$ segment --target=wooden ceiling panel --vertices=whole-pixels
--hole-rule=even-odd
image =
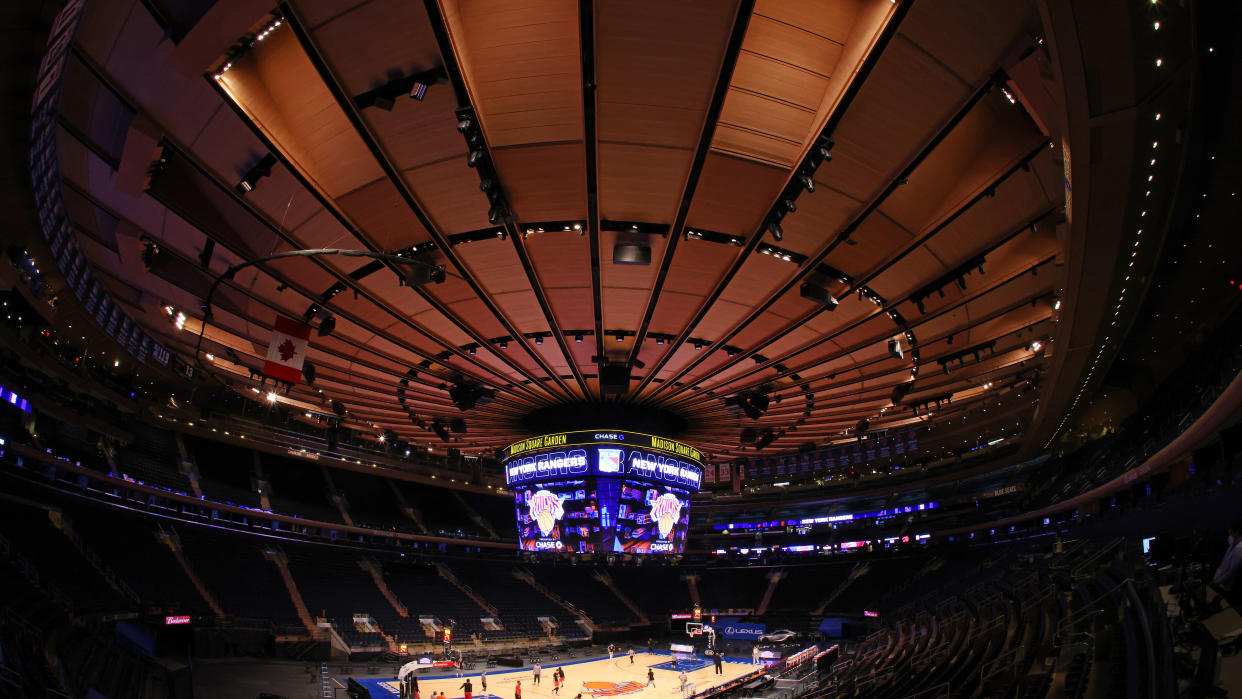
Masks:
[[[594,311],[590,287],[550,287],[545,284],[544,292],[549,302],[556,311],[556,321],[561,328],[574,329],[585,329],[593,327]],[[561,365],[566,363],[556,346],[554,339],[546,339],[543,346],[548,348],[544,352],[555,352]]]
[[[883,202],[882,211],[912,230],[922,230],[953,212],[973,196],[987,187],[1032,150],[1043,138],[1028,119],[1009,118],[1001,120],[985,105],[977,105],[910,175],[909,184],[898,188]]]
[[[905,162],[925,144],[969,94],[969,89],[934,59],[898,35],[887,47],[834,133],[835,143],[832,166],[820,168],[817,180],[826,186],[838,189],[857,199],[868,199],[897,174]]]
[[[612,220],[672,223],[693,156],[692,150],[600,142],[598,157],[601,218]]]
[[[883,216],[870,216],[864,220],[851,236],[851,242],[837,246],[826,260],[827,264],[851,276],[858,277],[868,273],[879,264],[914,238],[912,232],[905,230],[891,220]]]
[[[316,28],[322,24],[331,20],[344,13],[350,12],[359,6],[366,4],[372,0],[296,0],[296,5],[299,15],[309,28]]]
[[[404,99],[397,100],[392,110],[370,109],[362,111],[362,117],[383,147],[389,158],[399,171],[450,160],[464,164],[467,156],[466,143],[456,129],[457,121],[453,112],[457,105],[453,91],[446,83],[430,86],[423,101]]]
[[[912,250],[869,283],[870,287],[890,302],[901,299],[907,294],[938,277],[953,266],[953,262],[939,259],[924,245]],[[959,251],[966,255],[965,259],[957,260],[958,265],[970,257],[971,248]]]
[[[585,181],[585,149],[582,143],[572,143],[493,150],[493,159],[512,210],[524,221],[582,220],[586,218],[587,197]]]
[[[329,197],[337,197],[381,178],[384,174],[322,81],[292,31],[283,27],[271,33],[266,40],[235,61],[231,69],[219,77],[218,82],[247,114],[297,167]]]
[[[724,51],[737,10],[736,0],[705,3],[686,0],[601,0],[596,3],[596,51],[598,136],[600,144],[647,144],[692,150],[697,142],[718,75]]]
[[[487,215],[489,205],[486,197],[479,189],[477,173],[467,166],[464,160],[452,159],[402,171],[402,176],[423,205],[424,211],[431,218],[442,233],[449,234],[477,230],[490,227]]]
[[[590,242],[587,237],[571,231],[556,231],[545,233],[536,233],[522,241],[539,277],[539,285],[546,289],[579,289],[587,294],[587,307],[590,307],[591,279],[590,257],[591,253]],[[507,273],[513,274],[518,268],[509,268]],[[600,247],[601,251],[607,250],[611,252],[611,248]]]
[[[900,32],[952,71],[964,84],[979,85],[995,71],[1001,58],[1007,53],[1031,44],[1041,32],[1037,4],[1029,2],[1007,3],[988,0],[967,0],[962,2],[914,4],[903,24]]]
[[[759,227],[788,176],[786,171],[754,162],[725,156],[718,153],[710,153],[706,159],[696,195],[687,219],[688,227],[706,229],[749,238]]]
[[[807,28],[787,23],[783,19],[768,17],[756,11],[749,24],[742,48],[746,52],[778,61],[795,69],[800,69],[827,78],[832,77],[838,59],[841,55],[843,42],[832,40]],[[852,24],[852,17],[847,20]]]
[[[637,328],[642,320],[643,309],[650,292],[649,287],[638,287],[604,286],[602,290],[603,324],[604,328],[619,329]]]
[[[814,192],[804,192],[797,200],[798,211],[786,215],[782,222],[784,236],[782,241],[776,244],[783,248],[809,256],[816,255],[827,246],[836,235],[857,213],[862,207],[862,203],[829,189],[818,189]]]
[[[1040,214],[1050,209],[1056,202],[1051,202],[1033,174],[1018,172],[995,189],[996,195],[992,197],[983,197],[958,218],[928,241],[928,247],[941,259],[953,259],[959,256],[962,249],[980,249],[1018,228]]]
[[[570,141],[583,139],[581,70],[577,5],[571,0],[518,0],[501,4],[443,0],[442,6],[459,62],[490,146],[495,149],[520,144]]]
[[[382,250],[393,251],[430,241],[430,236],[389,179],[385,178],[372,183],[338,198],[336,203],[373,244]]]
[[[454,248],[455,254],[466,266],[471,277],[489,294],[505,294],[520,291],[529,291],[530,287],[526,275],[522,274],[519,259],[510,240],[495,239],[463,244]]]
[[[317,23],[306,17],[314,43],[332,66],[333,73],[350,95],[356,95],[386,84],[389,80],[438,66],[441,62],[437,44],[427,15],[421,4],[404,0],[371,0],[348,9],[342,9]],[[301,6],[305,3],[297,2],[298,17],[302,17]],[[438,91],[451,92],[446,86],[441,86]]]
[[[776,101],[766,97],[731,89],[726,98],[712,144],[713,150],[734,156],[754,159],[760,162],[786,168],[791,167],[801,154],[803,137],[809,130],[814,118],[813,112]]]
[[[797,0],[757,0],[754,12],[758,15],[801,29],[839,44],[846,43],[855,22],[860,6],[866,3],[855,0],[837,0],[833,2],[817,3],[808,3]]]

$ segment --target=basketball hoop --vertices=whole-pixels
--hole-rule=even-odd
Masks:
[[[697,637],[703,633],[703,624],[700,622],[686,622],[686,634],[692,637]]]

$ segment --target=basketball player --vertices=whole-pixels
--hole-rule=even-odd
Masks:
[[[487,689],[487,680],[486,671],[485,669],[481,671],[480,679],[482,692],[486,694],[488,690]]]
[[[556,693],[559,697],[559,692],[561,685],[561,680],[559,676],[554,672],[553,678],[554,680],[554,687],[552,691],[555,695]]]
[[[464,699],[472,699],[472,683],[468,677],[463,684],[458,687],[464,690]]]
[[[630,664],[634,664],[635,653],[632,647],[628,649],[627,654],[629,658]]]
[[[686,672],[683,670],[679,675],[680,689],[680,693],[684,696],[686,691],[686,687],[688,679]]]
[[[533,684],[538,685],[540,684],[541,667],[540,663],[536,662],[533,667]]]
[[[616,649],[614,644],[610,644],[607,649],[609,656],[610,661],[613,661],[614,655]]]
[[[648,677],[647,686],[655,686],[655,679],[653,670],[649,666],[648,673]]]
[[[517,680],[515,687],[515,699],[522,699],[521,688],[520,680]]]

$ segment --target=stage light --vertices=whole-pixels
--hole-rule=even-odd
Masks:
[[[259,180],[264,177],[270,176],[271,170],[278,162],[276,157],[272,154],[268,153],[245,174],[240,182],[237,184],[235,189],[241,194],[246,194],[252,191],[256,187]]]
[[[470,129],[473,124],[472,119],[466,115],[459,118],[457,125],[457,130],[463,134]]]
[[[815,186],[813,176],[809,173],[803,172],[805,173],[800,174],[800,179],[803,186],[808,192],[814,192]]]
[[[476,149],[469,152],[467,162],[468,166],[472,168],[476,167],[485,157],[484,151],[480,149]]]
[[[266,396],[268,403],[275,403],[278,398],[277,394],[273,391],[269,391]]]
[[[330,315],[321,321],[316,334],[320,337],[327,337],[333,335],[336,325],[336,320],[334,316]]]
[[[775,240],[779,242],[783,240],[783,230],[778,221],[770,220],[767,224],[767,229],[772,235]]]
[[[888,342],[888,351],[891,357],[898,359],[902,359],[904,355],[901,345],[897,339],[890,339]]]
[[[582,343],[583,341],[583,335],[581,334],[576,334],[575,337],[575,343]]]
[[[542,345],[543,343],[543,336],[538,334],[535,338],[535,344],[538,345]]]

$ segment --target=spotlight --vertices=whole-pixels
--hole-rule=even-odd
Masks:
[[[459,119],[457,125],[457,129],[460,133],[464,133],[471,128],[473,124],[472,120],[468,116],[464,116]]]
[[[440,284],[446,280],[446,273],[444,265],[432,265],[424,259],[421,264],[411,264],[405,265],[401,281],[405,285],[415,288],[430,283]]]
[[[330,315],[321,321],[316,334],[320,337],[327,337],[332,335],[336,326],[336,318]]]
[[[470,150],[467,161],[467,165],[472,168],[477,167],[484,158],[485,156],[484,151],[480,149]]]
[[[770,220],[767,224],[767,229],[772,235],[775,240],[779,242],[783,240],[783,230],[779,223],[774,220]]]
[[[813,176],[809,173],[803,172],[805,173],[800,174],[800,179],[803,186],[808,192],[814,192],[815,186]]]
[[[898,359],[902,359],[904,355],[901,345],[897,339],[890,339],[888,342],[888,351],[891,357]]]
[[[538,345],[542,345],[543,343],[543,336],[538,334],[535,338],[535,344]]]
[[[150,240],[143,240],[142,243],[143,248],[141,254],[143,264],[145,271],[151,271],[156,265],[161,252],[159,245],[155,242]]]
[[[236,186],[236,190],[241,194],[246,194],[252,191],[256,187],[259,180],[264,177],[270,176],[271,170],[278,162],[274,154],[268,153],[245,174],[242,179]]]
[[[800,285],[800,294],[803,298],[825,306],[830,311],[835,310],[839,303],[837,299],[821,284],[808,281]]]
[[[576,334],[575,337],[575,343],[582,343],[583,341],[583,335],[581,334]]]

